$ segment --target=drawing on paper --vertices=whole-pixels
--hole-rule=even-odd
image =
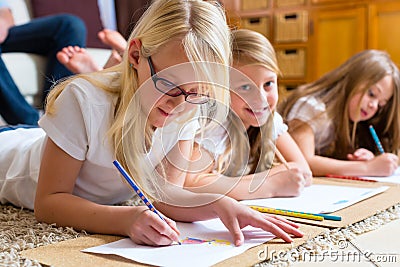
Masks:
[[[208,240],[196,238],[190,237],[186,237],[185,239],[181,240],[180,239],[181,244],[199,244],[208,243],[212,245],[228,245],[228,246],[232,244],[231,242],[224,240],[216,239]]]

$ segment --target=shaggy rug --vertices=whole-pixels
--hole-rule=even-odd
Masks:
[[[39,223],[35,220],[33,212],[8,205],[0,205],[0,229],[1,233],[0,242],[0,266],[43,266],[38,262],[20,257],[20,251],[75,238],[87,235],[85,232],[78,232],[71,228],[65,227],[60,227],[43,223]],[[355,236],[376,229],[386,223],[399,218],[400,212],[400,205],[395,205],[387,210],[382,211],[371,217],[345,228],[338,229],[334,229],[309,241],[305,244],[294,249],[301,251],[302,250],[319,251],[333,246],[342,240],[350,240]],[[257,266],[278,266],[287,265],[287,262],[283,262],[278,259],[262,263]]]
[[[21,209],[8,205],[2,205],[0,211],[0,229],[1,233],[0,244],[0,266],[41,266],[40,263],[21,258],[19,254],[20,251],[50,244],[86,235],[86,232],[78,232],[71,228],[55,227],[57,226],[37,222],[32,211]]]

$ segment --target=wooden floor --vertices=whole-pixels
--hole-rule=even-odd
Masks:
[[[400,218],[382,226],[377,229],[358,236],[344,249],[338,249],[332,254],[331,252],[329,256],[327,252],[325,257],[321,255],[317,257],[306,257],[306,261],[293,264],[293,267],[297,267],[338,266],[347,266],[345,267],[358,266],[368,267],[371,266],[400,266],[400,243],[399,239],[400,235]],[[364,254],[370,257],[370,259],[375,260],[375,263],[371,262]],[[361,254],[359,250],[363,251]]]

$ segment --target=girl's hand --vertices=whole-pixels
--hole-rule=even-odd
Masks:
[[[311,170],[307,170],[309,171],[303,171],[303,176],[305,180],[305,187],[307,187],[311,185],[312,185],[313,176]]]
[[[358,149],[352,154],[348,154],[347,156],[348,160],[357,161],[366,161],[371,160],[375,157],[373,153],[370,151],[366,149],[362,148],[359,149]]]
[[[266,180],[266,185],[270,188],[272,196],[270,197],[287,197],[298,196],[303,191],[304,187],[311,184],[311,174],[307,177],[299,168],[290,166],[290,170],[284,170],[270,176]]]
[[[312,179],[313,177],[311,169],[307,166],[307,168],[305,168],[294,162],[289,162],[291,163],[288,163],[290,167],[290,169],[296,168],[300,169],[301,172],[303,176],[304,180],[304,186],[306,187],[311,185],[312,183]]]
[[[134,242],[138,244],[142,244],[154,246],[160,246],[171,245],[173,241],[179,242],[179,232],[176,226],[175,222],[168,218],[163,216],[165,222],[161,220],[159,216],[144,206],[136,206],[138,207],[133,207],[132,220],[129,224],[128,229],[128,235]]]
[[[398,166],[398,158],[399,157],[394,154],[390,153],[385,153],[375,157],[371,161],[366,161],[367,167],[368,176],[389,176],[393,174],[397,168]]]
[[[234,244],[238,246],[242,245],[244,241],[244,237],[241,229],[249,225],[268,231],[287,242],[291,242],[293,241],[289,234],[291,234],[297,237],[302,237],[303,233],[297,229],[298,225],[287,220],[274,215],[267,215],[254,210],[244,205],[229,197],[224,197],[214,203],[214,209],[216,213],[231,234],[234,240]]]

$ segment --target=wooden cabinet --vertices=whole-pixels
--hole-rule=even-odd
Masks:
[[[400,67],[400,0],[224,0],[232,8],[227,11],[229,19],[236,22],[235,27],[252,29],[263,33],[271,42],[277,52],[279,64],[284,76],[279,80],[281,91],[285,92],[285,88],[292,88],[304,83],[314,81],[327,72],[337,67],[354,54],[365,49],[377,49],[387,51]]]
[[[299,85],[306,83],[310,79],[308,70],[310,65],[309,63],[309,21],[310,15],[307,6],[308,0],[225,0],[225,6],[228,10],[228,18],[233,28],[245,28],[257,31],[265,35],[275,48],[279,66],[283,74],[279,79],[279,88],[281,99],[288,94],[288,92]]]
[[[369,20],[368,43],[368,47],[371,48],[387,51],[391,56],[392,60],[400,67],[400,1],[386,2],[374,1],[378,3],[372,3],[369,7]]]
[[[349,0],[311,0],[311,3],[314,4],[319,4],[334,3],[334,4],[342,2],[342,3],[345,2],[349,2]],[[356,0],[351,1],[354,2],[356,2]]]
[[[312,61],[311,76],[313,80],[338,66],[350,57],[357,52],[364,50],[367,46],[366,17],[366,6],[355,6],[355,7],[319,9],[313,10],[312,39],[311,49],[312,51]]]

